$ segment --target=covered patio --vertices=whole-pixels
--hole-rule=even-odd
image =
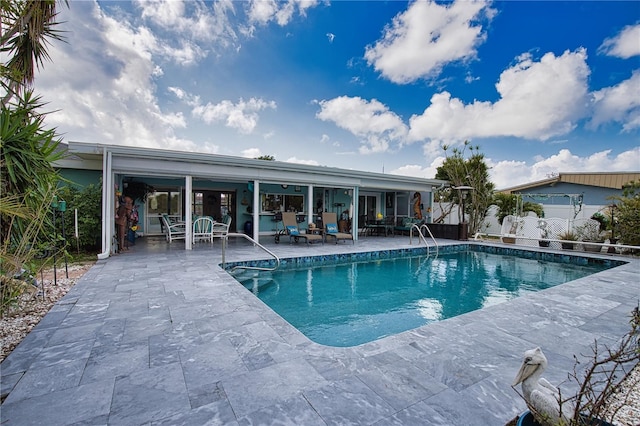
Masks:
[[[312,223],[318,223],[325,212],[335,213],[355,241],[367,222],[385,218],[394,222],[402,218],[415,217],[429,224],[434,189],[449,184],[441,180],[381,173],[375,173],[329,167],[189,152],[170,151],[69,141],[68,150],[71,155],[57,164],[63,175],[68,174],[76,184],[102,183],[102,252],[99,258],[105,258],[118,251],[113,238],[116,233],[115,220],[116,209],[126,196],[132,197],[139,219],[137,232],[143,235],[163,235],[161,217],[166,216],[173,220],[182,221],[187,234],[182,249],[192,250],[192,223],[199,216],[211,216],[215,221],[224,216],[232,216],[231,230],[249,234],[256,242],[273,234],[278,226],[276,217],[284,212],[294,212],[299,219],[302,230]]]

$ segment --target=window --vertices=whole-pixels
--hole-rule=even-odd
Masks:
[[[304,195],[276,194],[262,194],[261,199],[261,213],[282,212],[280,211],[304,212]]]

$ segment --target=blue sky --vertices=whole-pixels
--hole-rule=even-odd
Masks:
[[[52,43],[51,58],[36,78],[35,90],[50,104],[47,124],[57,127],[66,141],[117,144],[250,157],[273,155],[276,160],[433,178],[444,157],[443,145],[454,147],[468,140],[485,154],[498,189],[545,178],[554,173],[575,171],[594,172],[640,170],[640,2],[630,1],[499,1],[410,2],[394,1],[210,1],[70,1],[70,7],[59,6],[68,43]]]

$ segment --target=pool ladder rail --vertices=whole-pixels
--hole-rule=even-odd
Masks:
[[[439,247],[437,242],[432,233],[426,224],[423,224],[419,226],[417,224],[413,224],[410,229],[409,236],[410,234],[410,245],[412,244],[413,230],[416,229],[418,233],[419,239],[426,245],[427,249],[427,256],[431,255],[430,254],[430,247],[422,231],[424,229],[429,236],[433,242],[436,249],[436,253],[435,256],[437,257],[439,253]]]
[[[273,271],[279,268],[280,264],[280,258],[274,253],[247,235],[243,233],[227,233],[226,238],[223,238],[222,245],[222,268],[226,270],[226,242],[229,237],[242,237],[248,240],[253,243],[253,245],[258,247],[270,255],[274,258],[276,263],[274,267],[270,267],[246,266],[242,265],[235,266],[227,272],[232,273],[238,270],[246,270],[269,271]]]

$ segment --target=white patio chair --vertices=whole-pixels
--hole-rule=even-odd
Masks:
[[[195,219],[193,226],[193,243],[200,241],[208,241],[213,244],[213,236],[214,222],[212,218],[208,216],[202,216]]]
[[[224,215],[221,222],[214,222],[212,228],[212,238],[217,238],[226,239],[229,231],[232,219],[230,215]]]
[[[172,223],[170,219],[167,215],[162,215],[161,218],[163,226],[166,239],[170,244],[173,240],[182,239],[186,239],[186,227],[185,223],[180,222]]]

